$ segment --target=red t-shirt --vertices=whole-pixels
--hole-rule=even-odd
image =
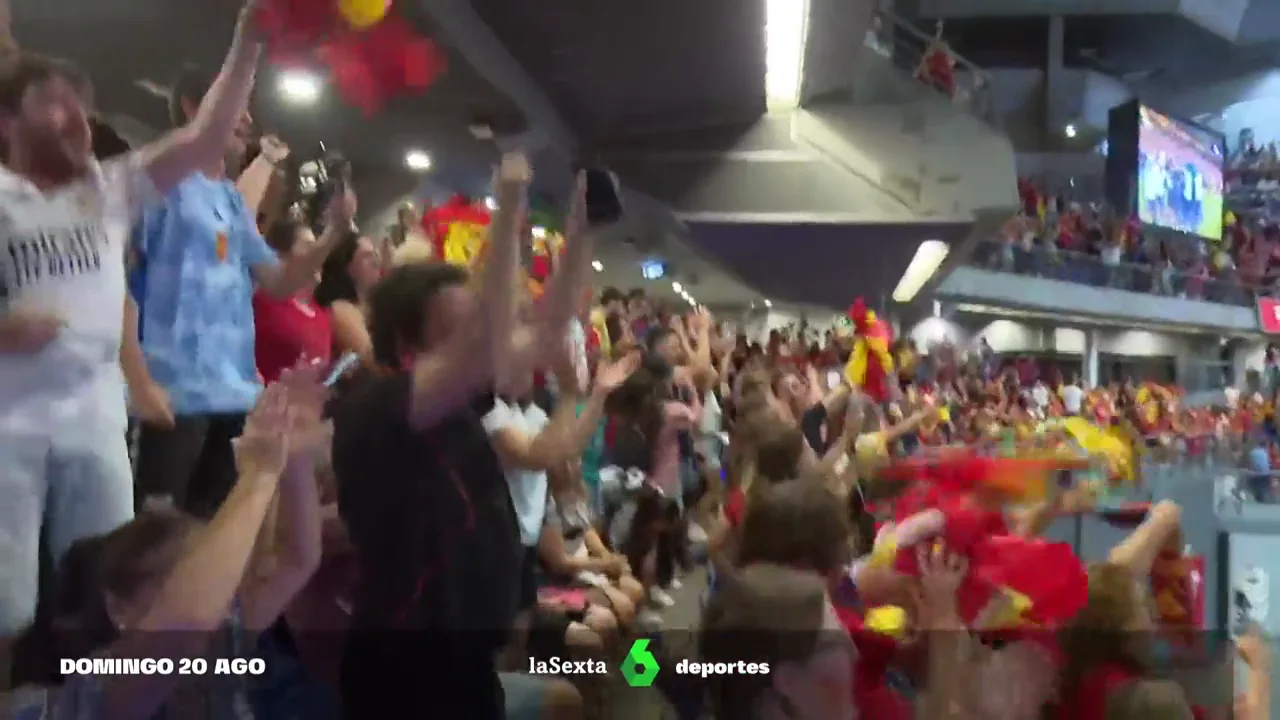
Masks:
[[[327,366],[331,361],[333,343],[330,310],[316,305],[308,298],[297,297],[284,300],[275,299],[257,291],[253,297],[255,329],[255,357],[257,368],[265,383],[275,381],[284,369],[291,367],[301,359],[316,360]]]
[[[740,527],[745,513],[746,497],[744,491],[740,488],[732,488],[726,494],[724,509],[724,513],[727,521],[730,527],[735,529]]]
[[[859,652],[852,679],[854,699],[861,716],[881,720],[905,720],[912,716],[912,705],[885,683],[885,673],[896,657],[898,648],[893,639],[866,629],[861,613],[851,608],[836,606],[835,610],[842,624],[849,633]]]
[[[1113,664],[1107,664],[1092,668],[1086,672],[1074,697],[1059,706],[1057,715],[1060,720],[1101,720],[1105,718],[1107,701],[1112,693],[1142,678],[1125,667]],[[1192,706],[1193,716],[1198,720],[1203,720],[1206,716],[1202,708]]]

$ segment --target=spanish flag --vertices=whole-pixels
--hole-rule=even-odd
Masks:
[[[850,308],[849,316],[853,324],[854,342],[850,359],[845,369],[845,377],[852,387],[859,388],[876,402],[884,402],[889,398],[894,370],[894,362],[889,350],[892,339],[891,330],[870,311],[859,297]]]
[[[957,605],[962,619],[967,623],[976,621],[998,596],[1006,599],[998,616],[981,618],[989,630],[1035,627],[1056,627],[1075,616],[1087,600],[1087,574],[1084,566],[1069,544],[1024,538],[1008,534],[1001,513],[982,507],[967,496],[952,495],[943,498],[932,508],[941,512],[945,518],[940,535],[924,542],[942,541],[947,551],[966,557],[970,568],[957,591]],[[911,577],[920,577],[920,568],[914,547],[899,547],[891,536],[880,540],[871,562],[888,555],[895,571]]]
[[[435,256],[445,261],[471,268],[476,266],[483,254],[486,245],[490,213],[482,207],[474,204],[465,196],[455,195],[442,205],[430,209],[423,214],[422,223],[425,232],[435,246]]]

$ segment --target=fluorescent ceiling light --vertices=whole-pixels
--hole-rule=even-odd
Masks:
[[[495,198],[491,196],[485,198],[484,203],[487,209],[491,212],[497,210],[497,202]]]
[[[772,307],[772,303],[769,299],[765,299],[763,302],[766,308],[770,308]]]
[[[592,268],[597,272],[603,272],[603,264],[597,260],[592,260]]]
[[[938,240],[927,240],[922,242],[892,293],[892,299],[896,302],[910,302],[920,290],[934,275],[949,253],[949,247],[945,242]]]
[[[541,226],[536,226],[532,228],[532,237],[540,239],[545,238],[547,233],[545,228]]]
[[[672,287],[673,291],[681,295],[684,291],[682,284],[677,281],[672,283]]]
[[[808,0],[766,0],[765,35],[765,55],[766,63],[765,86],[767,101],[771,107],[792,108],[798,104],[801,81],[809,5]]]
[[[302,105],[314,103],[319,97],[321,90],[321,84],[319,78],[313,74],[305,71],[292,70],[283,72],[279,78],[278,86],[281,96],[290,103]]]
[[[693,306],[696,306],[696,300],[691,296],[686,295],[685,298],[688,303]]]
[[[411,171],[418,172],[424,172],[428,170],[432,167],[432,161],[430,156],[425,152],[418,150],[413,150],[406,153],[405,160],[406,165]]]

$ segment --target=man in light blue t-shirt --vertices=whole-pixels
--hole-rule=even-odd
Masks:
[[[255,367],[252,298],[255,285],[275,297],[290,298],[315,278],[327,254],[343,233],[327,232],[310,247],[281,261],[259,233],[256,208],[250,208],[227,174],[227,166],[242,166],[251,120],[245,112],[228,150],[226,162],[189,176],[167,194],[164,204],[146,213],[135,230],[134,262],[130,274],[130,290],[138,306],[141,342],[151,377],[168,392],[174,416],[172,428],[142,422],[137,437],[135,501],[140,505],[149,497],[166,496],[178,507],[199,516],[211,516],[234,484],[236,474],[231,444],[262,387]],[[171,110],[175,124],[194,114],[210,86],[212,77],[190,69],[176,82]],[[329,227],[350,228],[355,200],[347,189],[329,206]]]

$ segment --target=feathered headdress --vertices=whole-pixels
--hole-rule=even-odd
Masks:
[[[962,619],[970,623],[998,596],[1008,599],[1003,615],[986,619],[991,627],[1053,626],[1075,615],[1087,598],[1087,578],[1084,567],[1069,545],[1013,536],[1004,524],[1002,513],[977,500],[972,491],[983,486],[1005,492],[1017,486],[1044,488],[1051,460],[992,459],[961,455],[938,463],[895,464],[884,470],[917,483],[894,504],[899,526],[878,540],[870,561],[916,578],[920,573],[915,547],[942,541],[948,551],[967,558],[970,570],[958,591],[957,599]],[[926,526],[917,519],[931,517]]]
[[[329,73],[342,98],[370,115],[376,112],[392,97],[408,92],[425,90],[444,72],[446,63],[443,55],[432,41],[417,35],[406,20],[392,12],[389,0],[264,0],[256,8],[253,20],[264,37],[269,55],[274,62],[283,66],[307,66],[317,58]]]
[[[852,387],[859,388],[876,402],[884,402],[889,398],[893,371],[893,361],[889,349],[892,339],[891,331],[866,305],[862,298],[857,298],[849,309],[849,317],[853,326],[854,343],[849,361],[845,369],[845,377]]]

